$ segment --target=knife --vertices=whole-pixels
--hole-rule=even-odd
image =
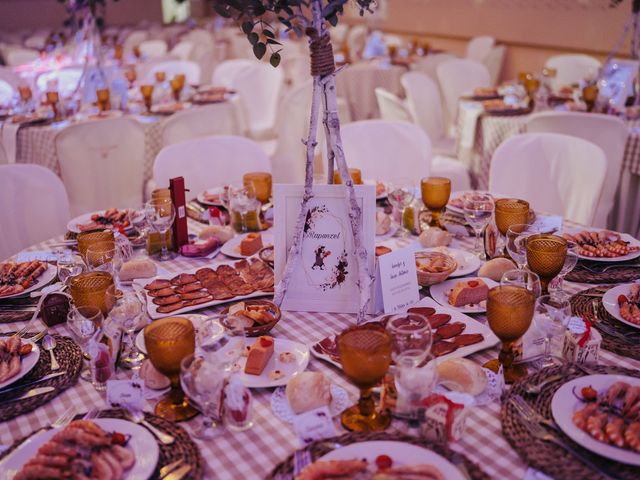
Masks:
[[[185,465],[172,472],[163,479],[166,480],[180,480],[186,476],[191,470],[192,469],[191,465]]]
[[[183,464],[182,458],[178,460],[162,467],[159,472],[160,479],[163,479],[168,475],[174,471]]]
[[[0,389],[0,394],[3,394],[7,392],[15,390],[25,388],[23,387],[31,386],[50,379],[55,378],[59,376],[67,373],[65,369],[65,371],[54,372],[43,377],[28,383],[20,385],[13,386],[7,387],[9,388]]]
[[[20,396],[10,399],[1,401],[0,404],[4,404],[26,399],[30,398],[55,391],[55,388],[51,386],[41,387],[32,389],[28,391],[24,394]]]

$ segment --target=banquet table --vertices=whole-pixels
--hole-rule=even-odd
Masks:
[[[495,151],[502,142],[515,135],[524,133],[529,114],[500,116],[483,113],[477,102],[460,101],[457,128],[457,157],[469,167],[475,188],[484,190],[488,189],[491,160]],[[609,227],[618,231],[626,232],[636,236],[640,235],[640,120],[626,120],[629,132],[625,150],[620,181],[613,210],[609,220]]]
[[[263,478],[279,463],[300,446],[291,426],[282,422],[272,414],[270,404],[272,389],[258,389],[254,392],[254,426],[249,430],[237,433],[228,432],[213,441],[204,442],[196,440],[205,463],[205,478],[236,479],[244,478],[253,479]],[[473,408],[467,418],[464,436],[449,446],[476,462],[491,478],[522,479],[528,467],[507,442],[501,432],[500,403],[496,401],[485,406]],[[70,406],[75,405],[80,412],[96,407],[106,406],[104,394],[97,392],[90,383],[80,380],[77,384],[65,391],[49,403],[32,412],[6,422],[0,430],[0,444],[7,445],[53,422]],[[283,317],[272,332],[274,336],[293,340],[310,345],[324,337],[355,323],[355,315],[344,314],[301,312],[284,312]],[[357,390],[339,370],[312,355],[308,368],[326,374],[332,382],[346,389],[354,402],[357,397]],[[179,258],[161,265],[170,273],[177,273],[227,258],[220,254],[215,260]],[[601,350],[600,364],[639,369],[640,362]],[[480,364],[498,355],[497,347],[476,353],[469,358]],[[454,240],[453,246],[470,250],[473,244],[472,237]],[[564,287],[572,293],[585,289],[587,285],[566,282]],[[56,238],[32,247],[37,250],[50,249]],[[2,325],[3,332],[21,328],[23,323]],[[70,334],[63,324],[52,329],[62,335]],[[202,227],[190,220],[190,231],[196,232]],[[184,425],[190,431],[198,418]],[[211,313],[217,309],[205,309],[202,313]],[[475,315],[481,321],[486,321],[484,315]],[[147,407],[151,411],[154,404],[148,403]]]

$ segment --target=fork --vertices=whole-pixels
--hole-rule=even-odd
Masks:
[[[51,428],[63,427],[67,425],[76,417],[77,411],[75,406],[71,406],[55,421],[51,424]]]
[[[632,345],[637,343],[640,339],[640,335],[630,332],[628,334],[624,334],[616,329],[615,327],[606,324],[602,322],[597,324],[597,328],[601,330],[609,335],[614,337],[619,340]]]
[[[47,333],[47,329],[45,329],[34,336],[29,338],[28,340],[34,343],[35,343],[41,340]]]
[[[528,432],[534,437],[545,442],[551,443],[565,450],[590,468],[596,471],[608,480],[614,480],[614,477],[608,474],[603,467],[596,465],[593,461],[577,450],[565,443],[554,433],[546,429],[542,426],[551,424],[550,428],[557,432],[558,428],[553,421],[545,419],[524,401],[517,403],[513,398],[508,402],[515,407],[516,411],[523,421],[523,425]],[[543,424],[540,420],[540,417],[545,420]]]

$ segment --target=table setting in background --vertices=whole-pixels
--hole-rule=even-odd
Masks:
[[[338,471],[361,476],[414,474],[432,478],[523,478],[530,467],[556,477],[636,478],[640,472],[638,343],[640,319],[639,269],[630,264],[640,258],[640,241],[629,236],[588,228],[531,209],[526,201],[478,191],[451,192],[451,181],[442,177],[373,179],[364,171],[350,169],[352,183],[371,193],[371,218],[381,305],[359,325],[354,314],[292,311],[272,302],[279,275],[278,191],[267,172],[246,172],[242,183],[186,193],[182,179],[173,179],[170,188],[156,189],[148,203],[125,210],[109,208],[71,219],[66,235],[33,246],[0,266],[0,394],[0,415],[6,427],[0,434],[0,468],[23,479],[43,468],[107,469],[112,478],[329,478]],[[68,445],[74,448],[65,467],[56,467],[46,452]],[[409,280],[398,289],[393,265],[407,259]],[[315,269],[320,270],[334,257],[329,248],[315,252]],[[308,229],[323,228],[323,216],[311,216]],[[81,433],[92,432],[96,439],[93,444]]]

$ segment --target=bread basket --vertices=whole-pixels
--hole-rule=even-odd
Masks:
[[[246,327],[244,330],[245,336],[252,337],[256,337],[267,334],[278,322],[281,318],[281,310],[276,304],[270,301],[257,299],[259,300],[244,300],[243,303],[247,306],[251,306],[255,305],[262,306],[267,306],[274,318],[271,322],[259,325],[254,320],[254,325],[250,327]],[[225,307],[221,312],[222,317],[220,322],[226,329],[232,329],[232,325],[228,321],[229,307]]]
[[[424,287],[433,285],[445,281],[457,268],[457,262],[450,256],[440,252],[415,252],[417,276],[419,285]],[[420,264],[426,265],[430,264],[431,267],[420,266]]]

